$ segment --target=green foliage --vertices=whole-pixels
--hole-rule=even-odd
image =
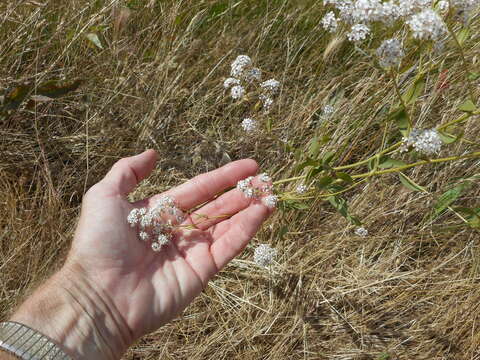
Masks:
[[[439,217],[445,210],[459,198],[463,191],[465,187],[464,185],[460,184],[449,190],[443,193],[437,200],[433,206],[433,212],[428,216],[428,221],[432,221]]]
[[[378,168],[382,169],[395,168],[404,166],[407,164],[403,161],[399,160],[386,156],[382,156],[384,157],[381,157],[378,166]]]
[[[422,75],[418,77],[417,77],[411,86],[410,86],[402,97],[403,101],[407,106],[413,104],[418,98],[420,96],[423,94],[425,87],[425,77],[426,76]]]
[[[406,136],[408,131],[409,125],[409,120],[408,115],[404,107],[400,106],[401,107],[397,108],[394,112],[389,115],[390,119],[394,120],[403,136]]]
[[[464,44],[469,37],[470,35],[470,30],[468,27],[464,27],[466,28],[461,29],[456,35],[458,41],[460,45],[464,45]]]
[[[423,187],[415,182],[407,176],[401,172],[398,173],[399,177],[399,178],[402,184],[407,188],[414,191],[427,192],[427,190]]]
[[[467,225],[475,229],[480,229],[480,207],[473,208],[463,207],[456,207],[455,206],[454,211],[458,212],[464,215],[466,222],[467,220]]]
[[[458,108],[460,111],[467,112],[473,112],[477,110],[477,108],[475,104],[469,99],[470,100],[466,100],[465,102],[458,106]]]
[[[360,220],[356,217],[350,214],[348,209],[348,205],[347,201],[343,198],[338,196],[331,196],[327,198],[327,199],[334,208],[353,225],[360,226],[361,224]]]
[[[309,206],[305,202],[297,200],[289,199],[288,200],[284,200],[279,202],[278,208],[282,211],[295,210],[305,210],[309,209]]]

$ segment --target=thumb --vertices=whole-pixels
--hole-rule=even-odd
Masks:
[[[109,186],[110,190],[117,194],[126,195],[133,191],[137,184],[151,173],[155,166],[157,159],[157,153],[153,150],[148,150],[135,156],[123,158],[116,162],[101,182],[103,184]]]

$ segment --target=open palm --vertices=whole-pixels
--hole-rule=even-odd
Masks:
[[[155,330],[181,312],[202,290],[211,277],[243,249],[269,214],[269,209],[257,201],[248,200],[237,190],[231,190],[209,202],[218,193],[236,184],[239,180],[255,174],[258,166],[253,160],[240,160],[208,173],[200,175],[186,183],[168,191],[168,195],[173,197],[180,208],[187,210],[206,203],[186,220],[186,224],[196,223],[197,229],[187,231],[181,236],[177,236],[157,253],[153,252],[148,243],[139,240],[135,229],[130,227],[126,221],[129,212],[135,207],[150,207],[159,195],[131,204],[126,197],[140,181],[151,173],[156,161],[156,152],[149,150],[139,155],[123,159],[116,163],[103,180],[91,188],[85,196],[73,246],[67,262],[80,269],[100,294],[106,298],[105,303],[112,304],[123,319],[134,339]]]

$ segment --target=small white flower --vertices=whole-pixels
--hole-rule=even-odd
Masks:
[[[266,267],[272,264],[274,260],[277,255],[277,250],[270,247],[269,245],[265,244],[261,244],[255,249],[254,254],[254,261],[257,265],[262,267]]]
[[[266,173],[263,173],[259,175],[259,177],[260,181],[265,182],[271,182],[272,180],[270,176]]]
[[[245,91],[244,87],[240,85],[236,85],[231,88],[231,97],[234,99],[238,99],[243,97],[245,93]]]
[[[447,0],[440,0],[437,5],[440,11],[445,12],[447,12],[449,9],[449,1]]]
[[[129,214],[127,218],[127,222],[129,223],[131,227],[135,227],[135,225],[139,222],[140,218],[140,213],[139,209],[135,208]]]
[[[335,112],[335,108],[331,105],[325,105],[322,110],[324,118],[325,117],[329,117]]]
[[[139,233],[139,237],[142,241],[146,241],[149,240],[149,234],[147,232],[143,231],[142,231],[140,232]]]
[[[376,52],[379,59],[379,62],[382,67],[387,68],[391,67],[398,66],[405,54],[401,42],[397,39],[389,39],[382,42],[381,46],[378,48]]]
[[[161,250],[161,246],[160,244],[156,242],[152,242],[151,247],[154,252],[159,252]]]
[[[280,85],[280,82],[274,79],[269,79],[269,80],[262,82],[260,85],[261,88],[272,93],[276,93],[279,89]]]
[[[296,188],[296,192],[299,194],[303,194],[308,191],[308,187],[304,184],[299,184]]]
[[[421,12],[414,15],[408,20],[406,22],[409,26],[412,32],[414,37],[421,40],[438,40],[446,34],[447,30],[446,26],[442,19],[434,10],[430,9],[426,9]]]
[[[269,208],[275,208],[278,202],[278,197],[274,195],[267,195],[269,196],[265,196],[262,200],[263,204]]]
[[[250,57],[246,55],[239,55],[234,61],[231,65],[231,76],[236,78],[241,77],[245,69],[250,66],[252,62]]]
[[[148,227],[152,225],[154,221],[154,217],[152,212],[148,212],[140,218],[140,226],[143,228]]]
[[[260,69],[256,68],[252,68],[248,70],[245,75],[245,79],[250,82],[255,81],[260,81],[262,76],[262,73]]]
[[[360,227],[355,230],[355,234],[362,237],[366,237],[368,234],[368,230],[363,227]]]
[[[440,152],[442,145],[442,141],[438,132],[436,129],[429,129],[423,130],[417,129],[413,129],[409,134],[408,138],[403,138],[403,143],[400,151],[404,152],[408,150],[411,146],[417,151],[424,154],[429,155],[435,154]]]
[[[166,235],[164,234],[160,234],[157,239],[157,243],[162,246],[165,245],[166,245],[170,242],[170,238]]]
[[[238,85],[240,85],[240,80],[239,80],[235,78],[226,78],[223,84],[224,88],[228,89],[233,86]]]
[[[333,11],[329,11],[324,17],[321,21],[322,25],[325,30],[330,32],[332,33],[337,31],[338,25],[338,20],[335,15]]]
[[[238,181],[237,184],[236,188],[244,194],[247,198],[251,198],[254,197],[255,193],[254,189],[252,184],[253,176],[252,176],[242,180]]]
[[[262,103],[264,109],[267,113],[269,111],[273,103],[273,99],[267,95],[261,94],[260,93],[259,98]]]
[[[242,121],[241,126],[245,132],[250,132],[254,131],[257,127],[257,123],[254,119],[250,118],[246,118]]]
[[[365,40],[370,33],[370,28],[367,26],[363,24],[356,24],[351,27],[351,31],[347,34],[348,39],[351,41],[355,42],[359,42]]]

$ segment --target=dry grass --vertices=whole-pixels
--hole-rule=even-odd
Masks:
[[[395,124],[387,121],[385,105],[393,103],[392,83],[369,58],[341,40],[331,40],[317,25],[325,10],[314,0],[226,1],[129,1],[131,12],[127,22],[112,10],[119,1],[39,0],[13,0],[0,3],[0,89],[24,82],[38,82],[54,79],[85,79],[85,84],[73,95],[20,110],[0,125],[0,307],[3,320],[28,291],[60,264],[70,243],[83,192],[102,177],[115,160],[150,147],[159,151],[161,160],[153,176],[140,186],[134,197],[154,194],[232,159],[252,157],[278,179],[293,175],[295,160],[276,139],[287,137],[294,146],[303,150],[314,135],[329,136],[321,151],[337,150],[337,164],[347,164],[366,157],[382,146],[384,132],[388,144],[398,140]],[[279,250],[279,265],[270,272],[253,266],[251,246],[216,277],[182,317],[138,342],[125,357],[132,359],[480,359],[480,294],[479,231],[468,227],[450,210],[431,223],[421,221],[431,210],[432,202],[459,178],[478,174],[478,160],[425,166],[407,173],[430,190],[426,195],[405,190],[393,174],[375,178],[348,194],[352,211],[361,218],[371,235],[363,239],[353,235],[351,226],[326,203],[315,199],[308,211],[278,212],[251,243],[269,242]],[[221,84],[232,59],[241,52],[251,55],[260,67],[283,82],[283,90],[272,114],[272,132],[250,140],[238,128],[243,110],[224,96]],[[438,65],[427,78],[427,90],[416,106],[415,121],[427,127],[458,117],[456,106],[467,96],[458,54],[450,43],[442,55],[425,59]],[[465,137],[474,144],[460,143],[450,146],[444,154],[457,154],[478,149],[479,122],[477,117],[465,123]],[[337,98],[335,118],[316,127],[310,126],[328,99]],[[474,21],[472,35],[466,44],[466,54],[473,67],[478,67],[478,21]],[[474,183],[455,204],[478,207],[479,185]],[[92,31],[99,34],[105,50],[94,48],[84,36]],[[438,90],[438,75],[446,69],[448,88]],[[412,54],[401,71],[406,71],[418,57]],[[289,227],[282,237],[282,226]]]

